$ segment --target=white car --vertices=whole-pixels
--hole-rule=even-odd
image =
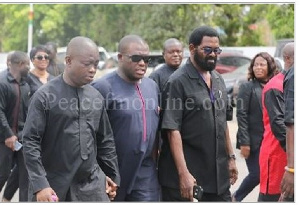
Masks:
[[[0,72],[7,69],[7,57],[8,53],[0,53]]]
[[[108,58],[110,57],[109,53],[102,47],[98,47],[99,50],[100,60],[98,65],[98,69],[100,69]],[[57,59],[59,63],[65,63],[65,59],[64,61],[66,55],[66,51],[67,47],[61,47],[57,49]]]

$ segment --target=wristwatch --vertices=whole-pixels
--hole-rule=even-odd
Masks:
[[[236,155],[235,154],[232,154],[228,155],[229,160],[230,159],[232,159],[236,160]]]

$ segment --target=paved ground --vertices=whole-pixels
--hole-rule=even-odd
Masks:
[[[244,178],[248,173],[247,167],[246,166],[245,159],[240,157],[240,150],[236,149],[235,149],[235,153],[237,157],[237,159],[236,161],[239,173],[239,176],[237,182],[231,187],[231,191],[232,193],[237,190],[239,186]],[[234,109],[234,119],[227,124],[229,124],[230,134],[232,142],[233,147],[235,148],[236,145],[236,135],[237,131],[236,112],[235,114],[236,109]],[[259,191],[259,184],[248,196],[244,198],[243,202],[257,202]]]
[[[239,172],[239,177],[236,183],[236,184],[231,187],[231,191],[234,192],[238,188],[241,183],[243,179],[248,173],[244,159],[240,157],[239,150],[235,149],[235,151],[235,152],[237,156],[237,160],[236,160]],[[236,143],[236,139],[237,125],[235,115],[235,108],[234,110],[234,117],[233,121],[229,122],[230,135],[232,140],[232,144],[234,148],[235,148]],[[245,202],[257,202],[258,195],[259,191],[259,185],[242,201]],[[18,193],[17,193],[12,200],[12,202],[18,202]],[[0,199],[2,199],[2,191],[0,194]]]

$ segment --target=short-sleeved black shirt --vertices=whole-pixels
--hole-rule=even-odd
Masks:
[[[286,125],[293,124],[294,124],[294,67],[293,67],[289,69],[289,70],[286,74],[284,80],[284,93],[285,111],[285,117],[284,115]]]
[[[173,73],[170,77],[163,92],[163,101],[167,102],[164,108],[164,112],[162,124],[162,129],[167,130],[179,130],[182,138],[183,150],[187,167],[190,172],[196,179],[198,184],[202,186],[205,192],[222,194],[229,189],[230,185],[229,180],[228,161],[226,147],[226,133],[227,124],[226,120],[227,110],[227,95],[224,81],[220,75],[214,71],[211,72],[212,90],[213,97],[211,97],[207,86],[196,69],[188,59],[186,64]],[[163,132],[163,144],[159,164],[159,179],[162,186],[179,189],[179,181],[176,167],[172,157],[169,144],[167,138]]]

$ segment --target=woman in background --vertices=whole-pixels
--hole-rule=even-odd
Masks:
[[[262,90],[264,86],[277,72],[277,68],[273,57],[266,52],[260,52],[252,60],[248,70],[248,82],[243,83],[240,87],[237,99],[237,120],[238,124],[237,141],[237,148],[241,150],[241,156],[245,158],[245,159],[249,174],[244,179],[236,192],[232,195],[232,201],[241,201],[258,185],[260,180],[259,170],[259,153],[264,131],[262,108]]]
[[[49,81],[55,77],[46,71],[49,64],[49,51],[46,47],[42,45],[39,45],[35,47],[30,51],[30,58],[34,67],[29,73],[28,75],[27,82],[29,84],[30,88],[30,95],[32,96],[38,88]]]

